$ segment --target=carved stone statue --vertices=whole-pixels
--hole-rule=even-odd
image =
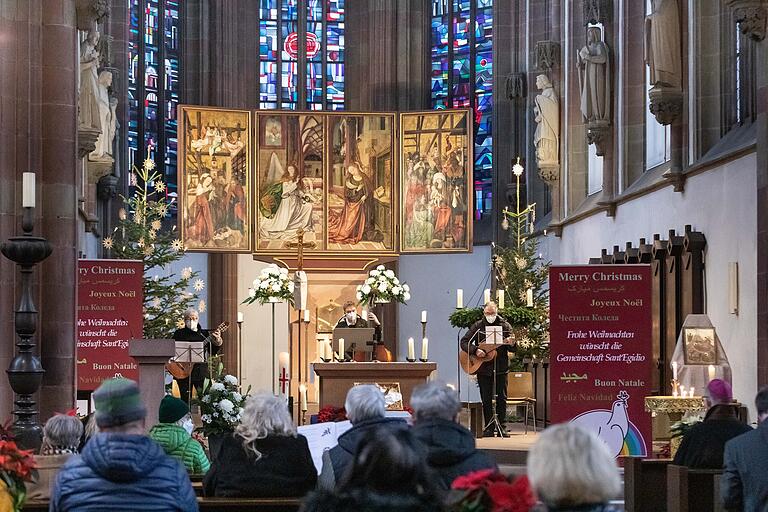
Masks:
[[[681,88],[681,31],[678,4],[678,0],[652,0],[652,13],[646,17],[645,28],[645,56],[646,64],[650,66],[650,85],[677,88]]]
[[[536,150],[536,157],[539,168],[559,166],[559,134],[560,130],[559,119],[559,99],[548,77],[542,74],[537,76],[536,83],[538,89],[542,91],[535,99],[534,113],[537,124],[534,139]]]
[[[579,50],[577,57],[580,93],[580,108],[585,120],[591,123],[606,124],[610,123],[611,87],[611,78],[608,46],[601,39],[601,30],[597,27],[590,27],[587,32],[587,44]]]
[[[116,122],[115,111],[113,107],[113,102],[116,109],[117,98],[110,98],[109,92],[109,88],[112,84],[112,72],[104,70],[99,75],[98,87],[96,93],[96,102],[98,107],[99,117],[99,127],[100,133],[96,143],[96,149],[89,155],[89,160],[96,160],[109,159],[112,152],[112,146],[115,134]]]
[[[88,127],[101,128],[99,110],[97,98],[99,85],[98,69],[100,56],[96,48],[98,44],[99,34],[96,30],[90,32],[85,40],[81,43],[80,54],[79,87],[78,116],[80,125]]]

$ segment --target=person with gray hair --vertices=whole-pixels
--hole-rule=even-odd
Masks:
[[[609,501],[618,496],[621,490],[621,481],[616,462],[603,441],[593,434],[574,424],[569,423],[552,426],[542,432],[528,454],[527,467],[527,475],[536,494],[550,511],[610,512],[616,510],[609,506]]]
[[[27,484],[27,498],[34,500],[48,500],[55,477],[58,472],[71,456],[78,453],[78,446],[83,430],[83,424],[76,416],[67,414],[57,414],[47,421],[43,429],[43,438],[40,455],[34,456],[37,464],[38,475],[35,481]]]
[[[206,362],[193,364],[189,378],[180,378],[176,374],[181,399],[189,403],[191,393],[190,380],[199,398],[202,394],[204,381],[208,376],[208,366],[207,362],[212,356],[216,356],[220,351],[223,341],[218,329],[211,331],[202,328],[199,324],[199,314],[194,308],[188,308],[184,314],[184,327],[175,331],[172,338],[177,341],[204,342],[204,354]]]
[[[213,462],[203,481],[205,496],[255,498],[294,496],[300,498],[314,488],[317,480],[317,472],[313,462],[306,437],[298,434],[288,409],[286,401],[267,392],[262,391],[248,397],[241,413],[241,421],[234,434],[227,435],[223,440],[220,447],[213,456]]]
[[[364,384],[355,386],[348,391],[345,402],[345,409],[352,428],[340,436],[338,440],[338,445],[323,453],[321,473],[318,480],[318,488],[326,490],[333,490],[354,458],[360,444],[367,434],[380,429],[386,431],[394,432],[409,429],[407,424],[402,418],[389,418],[385,416],[386,408],[382,391],[375,385]]]
[[[451,483],[458,477],[474,471],[485,469],[498,469],[496,463],[484,453],[477,450],[472,433],[457,422],[461,406],[458,394],[454,389],[443,383],[429,382],[416,388],[412,395],[410,404],[414,412],[413,434],[423,447],[426,453],[426,461],[436,475],[436,485],[439,489],[446,490],[450,489]]]

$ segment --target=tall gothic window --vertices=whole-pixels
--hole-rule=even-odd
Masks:
[[[128,50],[129,63],[128,82],[128,162],[129,168],[140,164],[146,157],[151,158],[164,173],[167,193],[170,197],[177,197],[177,123],[176,112],[179,101],[179,77],[180,55],[179,37],[180,27],[180,0],[128,0],[130,19]]]
[[[260,109],[277,109],[342,110],[344,106],[344,0],[259,0],[259,47]]]
[[[432,0],[431,37],[431,99],[433,108],[439,109],[452,108],[471,108],[474,113],[475,124],[474,171],[475,217],[477,221],[492,210],[492,112],[493,66],[493,0]]]

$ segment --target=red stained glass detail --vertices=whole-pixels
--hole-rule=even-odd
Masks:
[[[284,51],[293,59],[297,59],[298,55],[298,34],[295,32],[291,32],[286,38],[284,42]],[[320,51],[320,43],[315,33],[308,32],[306,35],[306,50],[307,58],[314,58]]]

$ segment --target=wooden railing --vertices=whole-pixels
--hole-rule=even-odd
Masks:
[[[671,463],[671,459],[647,459],[639,457],[626,457],[622,458],[624,465],[624,496],[626,512],[655,512],[664,510],[667,505],[667,468]]]
[[[723,510],[721,503],[719,482],[722,474],[722,469],[713,470],[695,469],[669,464],[667,471],[667,512],[719,512]]]

